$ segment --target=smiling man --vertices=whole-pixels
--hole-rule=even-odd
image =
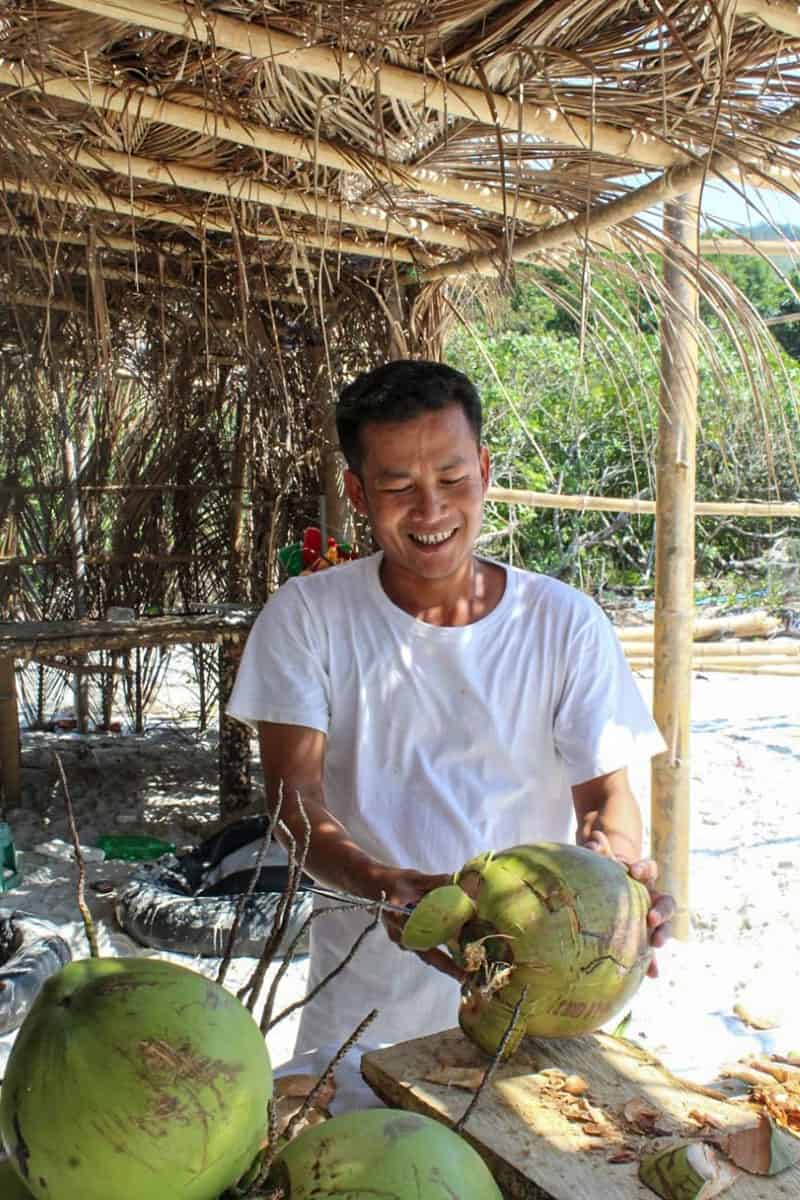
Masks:
[[[326,886],[403,906],[414,902],[479,851],[535,841],[572,841],[618,858],[652,889],[650,920],[654,945],[663,941],[673,901],[654,892],[655,864],[641,858],[641,817],[626,775],[630,763],[664,749],[608,621],[590,597],[548,577],[502,565],[473,553],[489,478],[489,455],[482,443],[479,393],[465,375],[440,363],[397,360],[358,378],[343,391],[337,409],[337,430],[347,465],[345,487],[351,504],[369,519],[379,553],[332,570],[291,580],[272,597],[252,627],[228,713],[257,724],[270,804],[283,783],[282,818],[299,844],[305,827],[297,796],[312,830],[306,870]],[[456,1022],[458,971],[444,952],[415,956],[396,947],[402,917],[388,917],[342,972],[303,1008],[296,1053],[343,1041],[372,1007],[380,1011],[367,1036],[370,1044],[396,1042],[450,1027]],[[311,934],[309,991],[340,963],[370,917],[348,910],[316,919]]]

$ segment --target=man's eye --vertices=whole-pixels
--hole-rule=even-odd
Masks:
[[[451,486],[459,484],[465,481],[467,477],[462,475],[460,477],[452,479],[444,479],[442,482],[446,485]]]
[[[402,494],[410,491],[414,486],[410,484],[395,488],[384,488],[383,491],[387,494]]]

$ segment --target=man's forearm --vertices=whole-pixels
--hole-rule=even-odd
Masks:
[[[615,857],[624,862],[629,863],[637,861],[641,858],[642,837],[641,824],[637,810],[635,814],[625,814],[617,813],[612,817],[600,811],[591,811],[585,815],[576,832],[576,841],[579,846],[590,842],[594,833],[599,832],[604,834]]]
[[[388,867],[368,854],[356,844],[344,825],[329,812],[320,798],[312,795],[296,793],[292,800],[284,796],[276,833],[278,840],[288,852],[299,859],[310,831],[308,851],[304,866],[306,873],[325,886],[374,899],[380,899],[386,887]]]

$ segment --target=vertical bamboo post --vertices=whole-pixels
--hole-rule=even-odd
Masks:
[[[249,806],[251,789],[251,757],[249,728],[225,715],[225,708],[236,678],[242,647],[237,640],[222,638],[219,648],[219,771],[220,805],[223,816],[235,813]],[[250,403],[248,389],[240,389],[236,403],[236,422],[231,473],[231,496],[228,527],[229,562],[227,602],[246,603],[249,573],[247,566],[247,532],[244,500],[249,471],[250,419]]]
[[[681,196],[664,205],[664,233],[669,247],[664,262],[665,298],[661,329],[661,377],[657,464],[656,571],[654,634],[654,716],[667,744],[667,751],[654,759],[652,767],[652,853],[659,866],[660,887],[674,896],[678,908],[673,926],[674,936],[685,939],[689,933],[690,707],[692,631],[694,604],[694,550],[695,454],[698,378],[698,289],[686,261],[698,253],[697,228],[693,207],[696,196]]]
[[[85,531],[78,484],[78,456],[71,428],[66,397],[61,386],[56,386],[57,409],[62,441],[61,447],[64,478],[64,495],[70,535],[73,594],[76,617],[80,620],[86,616],[86,586]],[[78,732],[87,734],[89,712],[88,677],[77,673],[72,681]]]
[[[0,789],[0,808],[5,811],[19,804],[21,797],[21,782],[19,736],[19,723],[15,679],[14,659],[10,656],[0,656]]]

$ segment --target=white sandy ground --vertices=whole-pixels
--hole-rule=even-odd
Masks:
[[[800,678],[712,674],[694,677],[692,691],[691,939],[684,943],[672,942],[659,954],[660,979],[645,981],[635,1001],[627,1034],[652,1048],[678,1075],[709,1083],[723,1066],[751,1053],[800,1051]],[[180,846],[196,845],[217,821],[216,733],[198,734],[192,711],[192,693],[178,656],[144,736],[23,733],[24,805],[3,814],[11,827],[24,876],[20,887],[0,897],[0,913],[19,909],[44,916],[58,924],[78,958],[88,951],[75,900],[76,869],[63,843],[69,836],[52,751],[59,750],[67,773],[82,845],[92,847],[101,833],[149,833],[175,841]],[[87,888],[87,898],[96,920],[103,954],[149,954],[114,927],[112,903]],[[274,1065],[290,1063],[298,1014],[281,1021],[267,1036]],[[357,1086],[357,1057],[350,1057],[351,1070],[340,1073],[339,1109],[368,1102],[371,1095]],[[293,962],[279,990],[277,1012],[303,995],[306,960]],[[132,869],[128,863],[88,861],[87,880],[123,881]],[[761,1033],[745,1025],[732,1011],[737,1002],[755,1015],[770,1016],[777,1026]],[[254,960],[234,959],[226,983],[234,991],[249,976]],[[632,779],[646,818],[649,806],[649,768],[636,769]],[[174,955],[173,959],[214,976],[218,961]],[[15,1034],[0,1039],[0,1078]],[[640,687],[649,701],[652,684],[650,675],[639,675]]]

